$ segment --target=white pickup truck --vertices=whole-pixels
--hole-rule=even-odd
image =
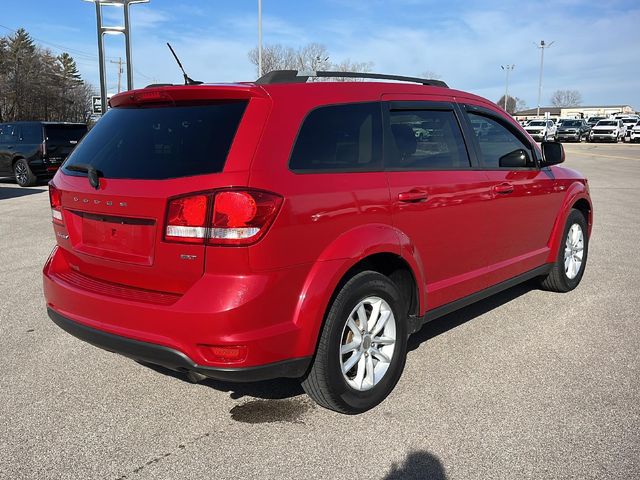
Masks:
[[[601,141],[608,141],[618,143],[620,139],[624,140],[626,133],[626,127],[622,121],[618,119],[606,119],[604,120],[600,120],[592,129],[590,133],[590,141],[594,142]]]
[[[525,129],[534,140],[539,141],[555,140],[557,128],[555,123],[551,120],[531,120],[525,127]]]

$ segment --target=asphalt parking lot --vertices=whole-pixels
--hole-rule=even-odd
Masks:
[[[588,175],[595,207],[595,225],[585,278],[578,289],[566,295],[540,291],[529,283],[431,323],[409,341],[411,349],[402,380],[381,406],[360,416],[343,416],[314,406],[294,380],[237,385],[211,381],[196,384],[97,349],[66,334],[47,318],[41,291],[41,269],[54,243],[46,186],[22,189],[7,180],[0,181],[0,479],[197,479],[254,478],[383,479],[420,478],[449,479],[640,479],[640,258],[638,244],[640,225],[640,145],[568,144],[566,164]]]

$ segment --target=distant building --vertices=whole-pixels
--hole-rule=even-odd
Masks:
[[[557,118],[588,118],[594,116],[608,116],[620,113],[629,114],[634,113],[634,109],[628,105],[607,105],[603,106],[589,106],[567,107],[540,107],[540,117]],[[536,108],[519,111],[514,113],[514,118],[519,121],[538,118],[537,112]]]

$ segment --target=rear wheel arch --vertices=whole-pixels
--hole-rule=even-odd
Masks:
[[[388,252],[383,252],[367,256],[356,263],[343,275],[335,289],[331,298],[330,303],[345,283],[362,271],[373,271],[386,276],[396,285],[406,303],[408,315],[419,315],[420,311],[420,294],[415,273],[409,264],[402,256]]]
[[[383,274],[389,278],[402,294],[407,304],[407,315],[419,315],[421,307],[420,301],[422,293],[420,287],[418,273],[412,265],[411,259],[407,259],[396,253],[388,251],[380,251],[359,259],[323,261],[317,262],[309,275],[301,292],[294,316],[294,321],[305,333],[299,336],[300,340],[300,350],[305,351],[310,355],[315,355],[322,330],[325,324],[327,314],[336,297],[347,282],[356,275],[365,271],[371,271]]]

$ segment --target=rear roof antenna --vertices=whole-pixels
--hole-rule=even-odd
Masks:
[[[168,46],[184,76],[185,85],[199,85],[203,83],[202,81],[197,81],[190,78],[186,73],[178,57],[173,49],[169,43],[167,41],[167,46]]]

